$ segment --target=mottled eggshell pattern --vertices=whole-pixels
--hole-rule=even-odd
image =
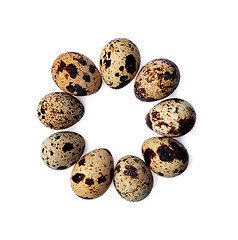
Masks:
[[[178,68],[175,63],[167,59],[155,59],[144,66],[139,73],[136,78],[134,86],[134,90],[136,97],[140,100],[149,102],[159,100],[164,98],[168,96],[175,90],[179,83],[180,77],[180,73]]]
[[[85,141],[83,137],[79,134],[74,132],[68,131],[64,131],[62,132],[58,132],[53,134],[46,139],[43,143],[41,149],[41,156],[45,164],[52,169],[61,170],[68,168],[75,164],[78,161],[82,154],[84,150],[85,146]]]
[[[152,171],[161,176],[168,177],[174,177],[180,175],[187,168],[188,162],[188,154],[186,149],[181,143],[176,140],[169,137],[155,137],[146,140],[143,144],[142,149],[142,153],[145,160],[147,164],[151,169]]]
[[[75,124],[76,123],[83,117],[84,113],[84,107],[80,101],[76,98],[69,94],[62,92],[55,92],[49,94],[42,98],[42,99],[38,105],[37,112],[38,112],[38,116],[41,122],[46,126],[52,129],[64,129],[69,127]]]
[[[79,96],[83,96],[92,94],[96,92],[100,89],[102,81],[101,76],[97,68],[93,62],[87,57],[82,54],[74,52],[68,52],[64,53],[57,57],[53,64],[52,69],[52,75],[53,79],[59,88],[65,92],[71,94]]]
[[[165,100],[154,106],[149,112],[146,117],[146,122],[147,126],[155,132],[163,136],[176,137],[184,135],[192,129],[194,125],[196,120],[196,116],[195,111],[191,105],[187,101],[180,99],[174,98],[172,99]]]
[[[115,168],[114,179],[114,184],[117,191],[123,198],[129,201],[133,201],[134,202],[142,200],[148,196],[152,189],[153,185],[153,177],[151,172],[149,168],[144,161],[137,157],[129,155],[120,159],[117,163]]]
[[[100,60],[100,68],[102,76],[106,84],[110,87],[114,89],[119,89],[127,85],[135,76],[138,71],[140,64],[140,55],[139,51],[137,47],[134,43],[127,39],[123,38],[118,38],[113,40],[106,44],[101,53]]]
[[[107,149],[101,148],[92,151],[82,157],[75,165],[72,171],[71,178],[71,184],[72,188],[76,195],[82,198],[87,199],[93,199],[98,197],[105,193],[109,187],[111,183],[113,176],[114,172],[114,168],[113,159],[111,153]]]

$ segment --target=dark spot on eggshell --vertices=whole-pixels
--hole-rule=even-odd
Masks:
[[[90,81],[90,76],[86,74],[83,76],[83,79],[84,81],[89,83]]]
[[[89,67],[89,69],[90,73],[94,74],[95,73],[95,69],[96,67],[95,66],[90,64]]]
[[[98,184],[100,184],[106,182],[107,180],[106,176],[100,176],[98,179]]]
[[[62,170],[67,169],[67,166],[61,166],[56,169],[58,170]]]
[[[86,59],[85,61],[82,57],[79,61],[81,65],[82,63],[83,66],[87,65]]]
[[[120,83],[117,87],[113,87],[113,89],[120,89],[127,85],[130,81],[123,81],[125,82],[120,82]]]
[[[188,161],[188,153],[186,149],[182,146],[177,143],[176,141],[170,140],[169,139],[169,143],[172,148],[173,148],[174,154],[173,154],[175,159],[176,157],[177,159],[182,161],[183,163],[187,163]]]
[[[76,173],[76,174],[72,176],[72,181],[76,183],[78,183],[84,179],[85,175],[80,173]]]
[[[58,67],[57,72],[59,75],[59,72],[63,72],[63,70],[64,70],[66,66],[65,61],[64,63],[61,59],[60,65]]]
[[[57,136],[55,136],[55,140],[61,139],[59,138],[62,136],[59,135]]]
[[[85,158],[81,158],[78,162],[78,166],[81,166],[85,164]]]
[[[182,135],[183,135],[189,132],[193,127],[195,123],[195,119],[193,118],[190,118],[186,119],[180,119],[179,121],[179,125],[178,132]]]
[[[106,68],[110,67],[111,63],[111,60],[104,60],[104,62],[103,63],[105,68],[108,69]]]
[[[64,153],[65,152],[69,151],[73,149],[74,149],[74,147],[72,143],[65,143],[65,144],[62,149]]]
[[[72,117],[77,120],[78,118],[79,120],[79,115],[76,115]]]
[[[168,162],[172,162],[174,158],[173,155],[173,150],[171,150],[168,146],[164,145],[163,145],[159,147],[157,151],[157,152],[159,156],[161,161]]]
[[[65,88],[71,93],[77,92],[76,93],[76,95],[79,96],[83,96],[87,95],[87,90],[84,88],[83,88],[79,85],[78,84],[72,85],[72,82],[70,82],[68,86]]]
[[[114,169],[112,167],[110,170],[110,180],[112,180],[114,176]]]
[[[65,69],[69,74],[71,78],[74,78],[72,79],[76,78],[76,77],[78,73],[77,74],[77,69],[75,65],[73,64],[69,64]]]
[[[148,165],[150,165],[151,161],[152,158],[153,160],[153,156],[154,158],[156,154],[152,149],[148,148],[144,151],[144,155],[143,153],[145,161],[147,164]]]
[[[121,76],[120,79],[121,82],[125,82],[128,78],[128,76]]]
[[[134,167],[130,165],[127,165],[125,166],[126,170],[124,171],[124,175],[129,176],[132,178],[134,178],[138,176],[137,169]]]
[[[50,154],[52,157],[54,153],[52,152],[54,151],[50,151]]]
[[[79,197],[83,199],[89,200],[94,198],[84,197],[77,195]]]
[[[90,186],[94,184],[94,180],[89,178],[88,177],[85,181],[85,185],[86,184]]]
[[[119,77],[119,73],[115,73],[115,76],[118,77]]]
[[[160,172],[156,173],[160,176],[164,176],[164,174]]]
[[[125,70],[124,69],[124,66],[120,66],[119,69],[121,71]]]
[[[134,56],[133,55],[130,55],[126,56],[126,62],[125,67],[128,73],[133,74],[136,70],[136,61]]]
[[[150,114],[147,114],[146,117],[146,123],[149,128],[152,129],[152,123],[150,119]]]
[[[115,168],[115,173],[121,172],[120,171],[120,165],[117,165]]]

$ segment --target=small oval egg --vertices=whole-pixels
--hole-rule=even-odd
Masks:
[[[43,143],[41,149],[41,156],[45,164],[52,169],[61,170],[68,168],[75,164],[78,161],[82,154],[84,150],[85,146],[85,141],[83,137],[79,134],[74,132],[68,131],[64,131],[62,132],[58,132],[53,134],[47,138],[46,139]]]
[[[151,172],[149,168],[145,163],[146,162],[135,156],[129,155],[120,159],[117,163],[115,168],[114,179],[114,185],[118,193],[125,199],[129,201],[133,201],[134,202],[142,200],[148,196],[152,189],[153,185],[153,177]]]
[[[99,197],[106,192],[110,185],[113,177],[114,172],[114,168],[113,159],[111,153],[107,149],[101,148],[92,151],[83,156],[75,165],[72,171],[71,178],[71,184],[72,188],[76,195],[82,198],[87,199],[93,199]]]
[[[100,89],[102,81],[101,76],[97,68],[93,62],[87,57],[82,54],[74,52],[68,52],[62,54],[56,58],[53,64],[52,69],[52,75],[53,79],[59,88],[65,92],[73,95],[80,96],[90,95],[96,92]]]
[[[64,129],[69,127],[75,124],[76,123],[83,117],[84,113],[84,107],[80,101],[76,98],[69,94],[62,92],[54,92],[49,94],[42,98],[42,99],[38,105],[37,111],[39,120],[46,126],[52,129]]]
[[[106,84],[110,87],[114,89],[119,89],[127,85],[135,76],[138,71],[140,64],[140,54],[138,49],[136,45],[131,41],[127,39],[123,38],[118,38],[111,41],[105,45],[101,53],[100,60],[100,70],[103,78]]]
[[[181,143],[176,140],[169,137],[155,137],[148,139],[143,143],[142,148],[142,153],[145,160],[147,164],[151,169],[152,171],[161,176],[168,177],[174,177],[179,175],[184,172],[187,167],[188,163],[188,154],[186,149]]]
[[[184,135],[190,131],[193,127],[195,123],[196,119],[196,115],[195,111],[191,105],[187,101],[176,98],[164,100],[153,107],[146,116],[146,123],[149,128],[155,132],[163,136],[176,137]]]
[[[156,59],[143,66],[136,78],[134,86],[134,91],[135,95],[139,100],[144,101],[150,102],[162,99],[168,96],[175,90],[179,83],[180,77],[180,73],[178,68],[175,63],[167,59]]]

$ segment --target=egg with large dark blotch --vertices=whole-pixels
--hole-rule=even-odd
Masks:
[[[128,84],[134,78],[138,71],[140,64],[140,55],[139,50],[135,44],[131,41],[127,39],[123,38],[119,38],[112,40],[105,45],[101,53],[100,58],[100,70],[103,78],[106,84],[110,87],[114,89],[118,89],[122,88]]]
[[[52,68],[52,75],[53,79],[59,88],[65,92],[73,95],[80,96],[90,95],[96,92],[100,89],[102,81],[101,76],[97,68],[93,62],[89,58],[82,54],[74,52],[66,52],[57,57],[54,62]]]
[[[168,177],[174,177],[179,175],[184,172],[188,165],[188,161],[189,159],[187,151],[185,147],[178,141],[169,137],[155,137],[148,139],[143,143],[142,148],[142,153],[145,160],[147,164],[151,169],[152,171],[161,176]]]

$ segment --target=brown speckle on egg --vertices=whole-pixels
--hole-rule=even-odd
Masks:
[[[52,76],[57,86],[65,92],[74,95],[79,96],[83,96],[92,94],[96,92],[100,89],[102,80],[101,81],[101,76],[98,70],[93,62],[87,57],[82,54],[74,52],[68,52],[64,53],[57,57],[53,64],[52,69]]]
[[[139,68],[140,62],[140,54],[138,49],[134,43],[127,39],[123,38],[119,38],[113,40],[106,44],[101,53],[100,60],[100,68],[102,76],[106,84],[110,87],[114,89],[119,89],[127,85],[135,76]]]
[[[195,111],[191,105],[185,100],[172,98],[172,99],[165,100],[159,103],[152,108],[146,116],[146,122],[147,126],[155,132],[163,136],[176,137],[184,135],[190,131],[193,127],[195,123],[196,119],[196,115]]]
[[[156,59],[143,66],[136,78],[134,86],[134,90],[136,97],[140,100],[149,102],[159,100],[164,98],[168,96],[175,90],[179,83],[180,77],[180,73],[178,67],[171,61],[167,59]]]
[[[181,143],[176,140],[169,137],[155,137],[146,140],[143,144],[142,149],[142,153],[145,160],[147,164],[151,169],[152,171],[161,176],[168,177],[174,177],[179,175],[184,172],[188,165],[188,161],[189,159],[187,151],[185,147]]]

